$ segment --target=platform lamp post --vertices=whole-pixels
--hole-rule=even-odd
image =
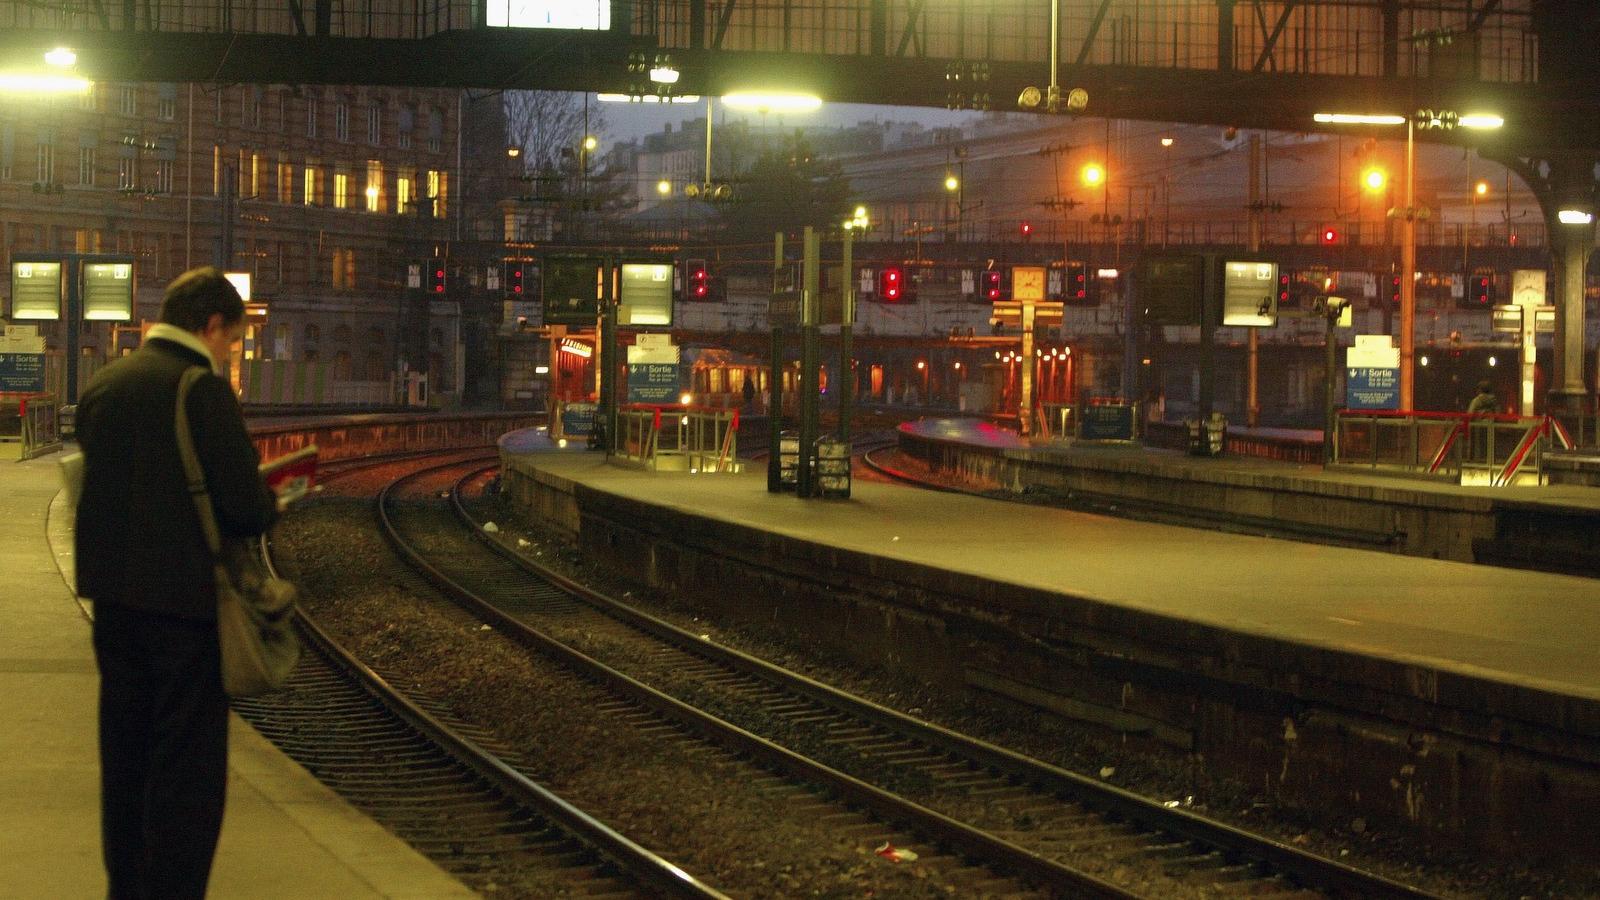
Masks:
[[[1324,298],[1323,307],[1326,322],[1325,339],[1325,375],[1324,430],[1323,449],[1325,466],[1333,462],[1336,446],[1335,436],[1337,427],[1335,387],[1337,380],[1337,347],[1336,330],[1344,313],[1350,306],[1348,298],[1330,295]]]
[[[1502,116],[1488,113],[1458,113],[1454,111],[1422,109],[1411,115],[1323,113],[1313,114],[1314,121],[1320,124],[1397,126],[1405,125],[1407,130],[1404,175],[1405,206],[1389,209],[1389,217],[1402,220],[1400,279],[1399,376],[1399,404],[1402,410],[1412,410],[1414,397],[1414,361],[1416,220],[1427,217],[1427,209],[1417,209],[1415,195],[1415,131],[1419,128],[1427,130],[1452,130],[1459,127],[1476,130],[1495,130],[1505,125]]]

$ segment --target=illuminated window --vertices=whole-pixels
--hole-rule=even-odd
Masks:
[[[367,212],[379,213],[383,211],[383,185],[384,179],[382,162],[378,160],[369,160],[367,166],[365,195]]]
[[[213,195],[220,195],[222,190],[222,174],[221,151],[220,145],[214,145],[213,156]]]
[[[308,205],[316,205],[318,192],[316,161],[308,160],[304,169],[303,186],[303,204]]]
[[[277,165],[277,199],[279,203],[286,204],[292,203],[294,198],[294,173],[293,166],[280,155]]]
[[[413,191],[413,180],[409,177],[401,176],[397,178],[395,195],[396,202],[394,211],[398,214],[405,214],[410,211],[410,206],[414,200]]]
[[[338,209],[347,209],[348,203],[349,175],[343,171],[336,171],[334,176],[333,199],[333,206]]]
[[[252,153],[249,158],[248,172],[249,176],[249,191],[247,196],[251,198],[260,198],[260,155]]]
[[[443,218],[447,216],[448,182],[448,173],[430,169],[427,174],[428,182],[428,197],[433,200],[433,216]]]
[[[486,24],[491,27],[609,30],[611,21],[610,0],[487,0]]]

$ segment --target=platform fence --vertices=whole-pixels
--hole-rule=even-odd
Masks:
[[[1455,481],[1461,484],[1497,486],[1541,483],[1544,454],[1553,449],[1571,449],[1575,444],[1565,426],[1556,417],[1382,410],[1362,411],[1345,410],[1339,413],[1332,465],[1347,469],[1400,474]]]

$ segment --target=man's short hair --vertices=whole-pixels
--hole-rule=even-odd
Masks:
[[[184,272],[166,287],[159,321],[193,332],[199,332],[205,328],[214,314],[221,314],[225,325],[232,325],[244,317],[244,304],[238,292],[221,270],[213,266],[203,266]]]
[[[1483,380],[1478,383],[1478,389],[1480,393],[1493,393],[1493,386],[1491,382],[1487,380]]]

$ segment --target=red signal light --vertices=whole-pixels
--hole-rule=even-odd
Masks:
[[[1025,240],[1031,237],[1033,230],[1031,223],[1026,221],[1020,222],[1020,235]]]
[[[1279,283],[1279,298],[1280,304],[1288,302],[1290,291],[1291,277],[1287,274],[1280,274]]]
[[[987,270],[982,273],[984,295],[987,300],[998,301],[1002,295],[1002,273],[996,270]]]
[[[886,267],[880,272],[879,281],[879,292],[882,299],[887,302],[896,302],[903,298],[903,274],[900,268],[892,267]]]
[[[1338,242],[1339,234],[1335,228],[1329,227],[1325,227],[1322,231],[1321,240],[1323,244],[1333,244]]]

